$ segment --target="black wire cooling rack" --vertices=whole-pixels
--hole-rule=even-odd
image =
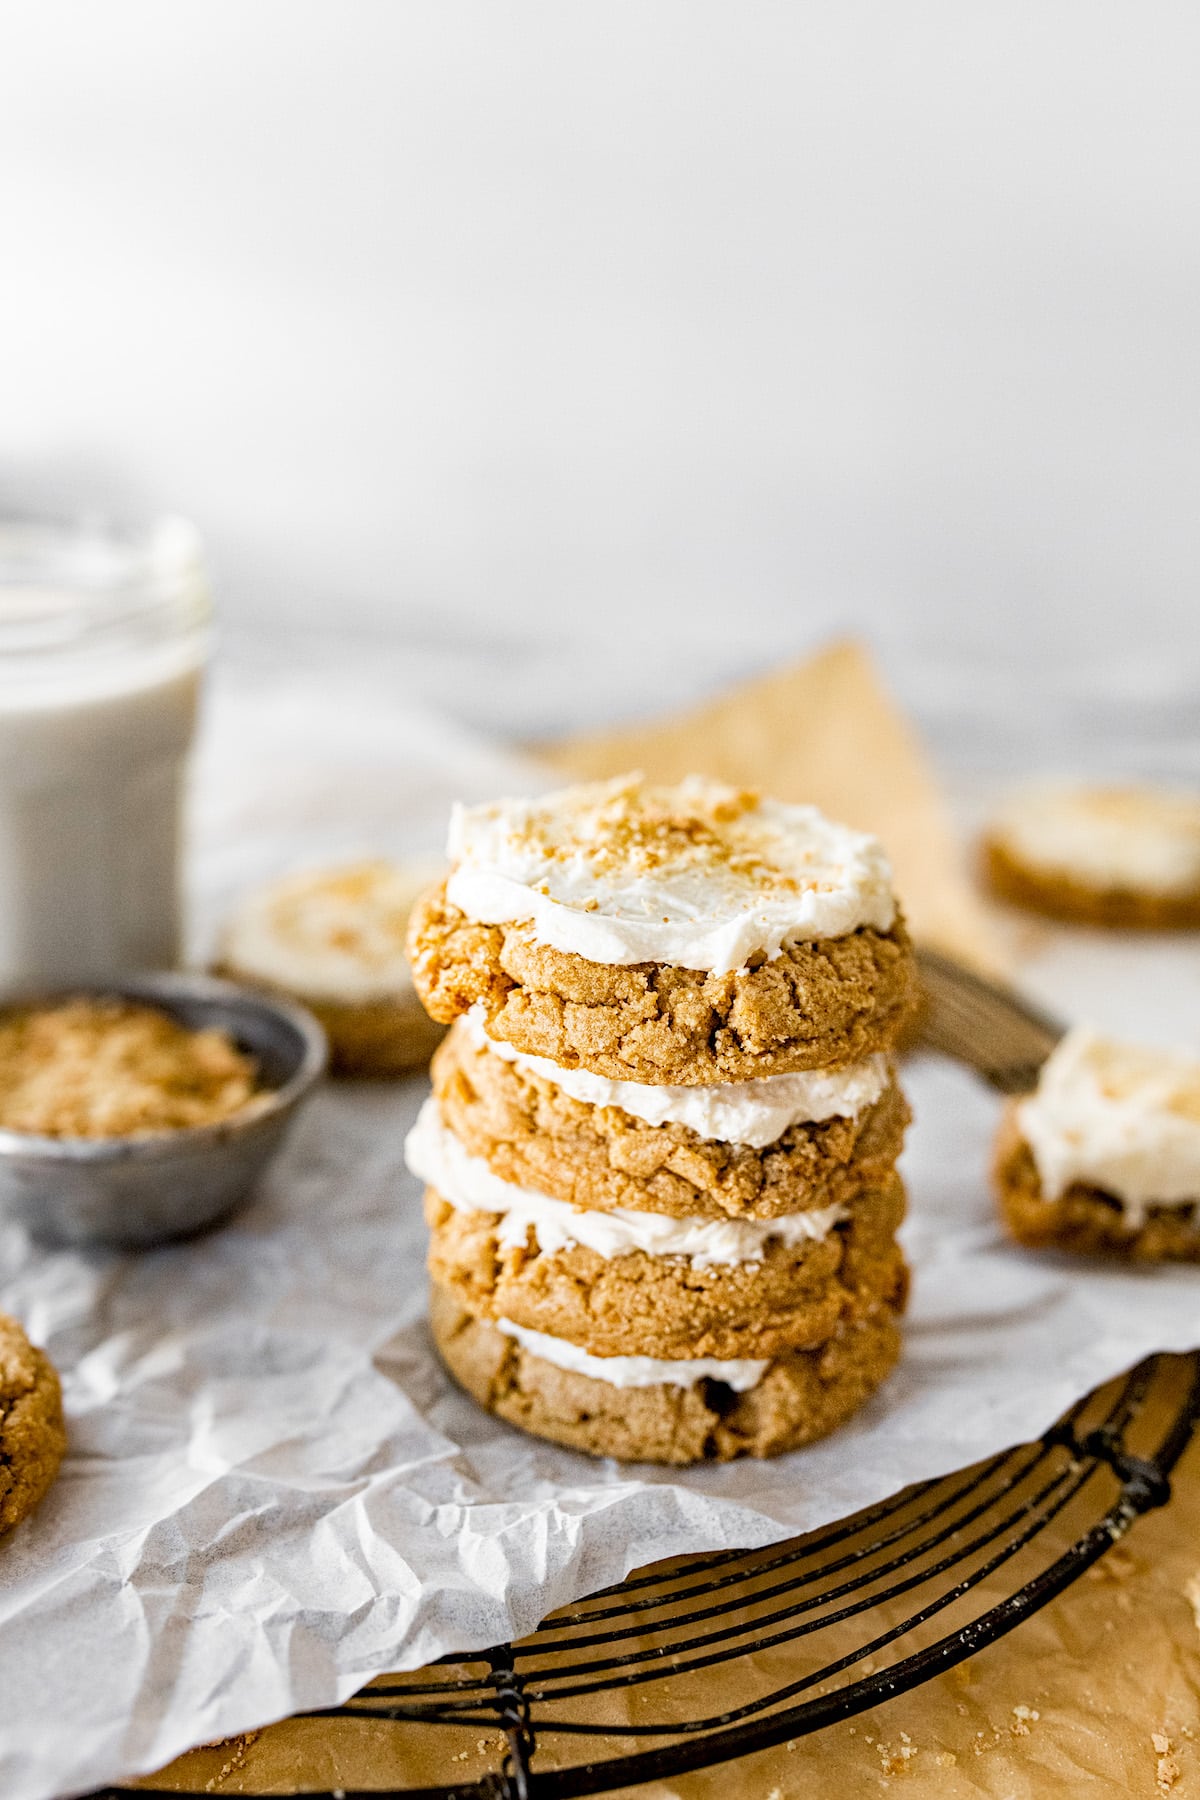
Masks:
[[[920,1484],[830,1527],[761,1551],[694,1556],[646,1570],[551,1616],[523,1641],[376,1681],[345,1705],[319,1714],[327,1767],[353,1766],[353,1736],[370,1732],[375,1765],[396,1768],[387,1788],[325,1788],[318,1800],[558,1800],[626,1788],[799,1738],[910,1690],[1001,1638],[1059,1594],[1118,1541],[1140,1515],[1168,1501],[1171,1474],[1200,1416],[1200,1356],[1156,1356],[1075,1406],[1046,1435],[946,1478]],[[925,957],[925,1040],[962,1059],[1004,1092],[1025,1087],[1056,1034],[1053,1025],[1014,999],[938,958]],[[93,1800],[167,1800],[167,1790],[107,1790]],[[477,1776],[454,1771],[483,1757],[493,1765]]]

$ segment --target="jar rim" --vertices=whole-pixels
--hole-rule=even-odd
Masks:
[[[187,637],[207,626],[211,611],[201,539],[194,525],[180,516],[167,515],[141,523],[125,523],[94,514],[0,514],[0,668],[23,664],[32,670],[63,658],[102,656]]]

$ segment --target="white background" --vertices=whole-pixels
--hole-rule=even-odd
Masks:
[[[662,704],[851,626],[869,632],[900,691],[969,758],[1041,756],[1060,705],[1086,710],[1101,744],[1116,710],[1143,750],[1157,721],[1171,766],[1190,745],[1200,680],[1200,106],[1200,14],[1192,4],[777,4],[699,0],[171,0],[42,1],[7,11],[0,54],[0,491],[12,499],[61,495],[188,511],[205,530],[233,639],[282,655],[279,629],[378,645],[378,666],[482,723],[535,731]],[[970,738],[985,711],[995,723],[987,745]]]

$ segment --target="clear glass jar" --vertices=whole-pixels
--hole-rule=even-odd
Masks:
[[[211,609],[199,537],[187,522],[170,517],[138,530],[85,521],[0,518],[0,981],[8,985],[55,985],[178,962],[181,944],[181,816],[186,762],[194,731],[201,674],[211,646]]]

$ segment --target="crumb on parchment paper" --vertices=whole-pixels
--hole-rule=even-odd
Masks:
[[[1117,1543],[1085,1571],[1085,1578],[1092,1582],[1105,1583],[1122,1583],[1137,1570],[1137,1561],[1130,1548],[1125,1543]]]
[[[899,1744],[892,1746],[881,1740],[878,1747],[883,1773],[889,1776],[899,1775],[906,1772],[910,1763],[918,1754],[918,1750],[907,1733],[902,1731],[899,1735]]]
[[[1165,1795],[1170,1793],[1181,1775],[1180,1767],[1172,1753],[1171,1739],[1164,1733],[1156,1732],[1151,1734],[1151,1745],[1157,1759],[1156,1766],[1156,1780],[1159,1793]]]
[[[229,1753],[217,1773],[205,1782],[204,1793],[217,1793],[231,1777],[241,1772],[244,1767],[249,1752],[262,1734],[257,1730],[252,1730],[230,1739],[220,1739],[198,1747],[204,1749],[223,1750]]]

